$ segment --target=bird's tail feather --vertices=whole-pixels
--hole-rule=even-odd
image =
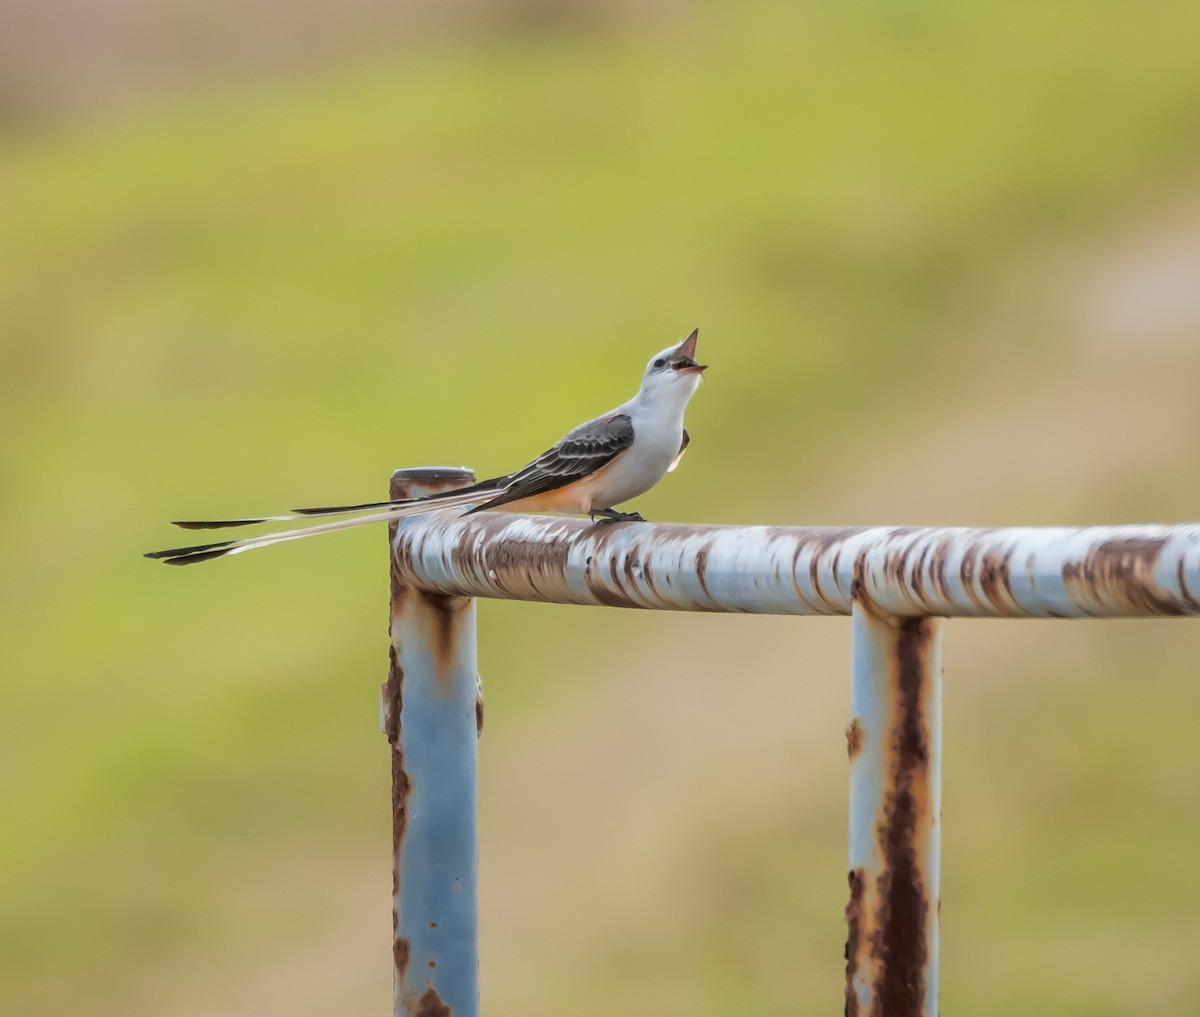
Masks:
[[[207,529],[219,529],[246,526],[273,522],[294,520],[302,516],[288,515],[218,520],[172,520],[171,525],[190,530]]]
[[[432,499],[415,499],[404,502],[383,502],[378,505],[387,506],[386,510],[344,520],[235,540],[222,541],[146,553],[144,557],[161,560],[169,565],[187,565],[238,553],[256,548],[349,528],[370,523],[388,521],[402,517],[438,510],[472,505],[487,497],[488,492],[473,488],[468,490],[449,492]],[[348,508],[339,511],[353,511]]]
[[[435,502],[446,506],[448,499],[457,504],[454,500],[467,493],[475,495],[477,501],[499,493],[504,477],[475,484],[469,487],[436,493],[412,499],[400,499],[350,505],[290,509],[290,514],[253,518],[249,517],[219,520],[174,520],[171,524],[184,529],[215,529],[237,527],[318,517],[340,515],[417,503]]]
[[[300,519],[345,514],[408,504],[426,499],[408,499],[406,500],[386,501],[347,506],[307,509],[295,509],[289,514],[252,518],[242,518],[218,520],[172,520],[171,525],[190,530],[230,528],[277,522],[294,521]]]

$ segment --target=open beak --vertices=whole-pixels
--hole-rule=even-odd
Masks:
[[[706,369],[707,365],[698,364],[694,358],[698,334],[698,328],[693,330],[687,338],[674,350],[669,362],[672,368],[679,374],[700,374]]]

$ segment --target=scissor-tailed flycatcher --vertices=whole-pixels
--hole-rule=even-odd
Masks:
[[[354,505],[292,510],[293,514],[269,517],[203,521],[178,521],[173,524],[186,529],[223,528],[320,516],[365,513],[350,519],[247,538],[153,552],[144,555],[172,565],[190,564],[273,544],[370,523],[437,510],[466,507],[468,513],[504,507],[511,511],[583,514],[606,521],[642,521],[639,513],[617,511],[615,507],[645,492],[676,467],[690,439],[682,424],[685,408],[699,384],[705,367],[694,360],[698,328],[678,345],[663,350],[648,362],[638,394],[618,407],[575,428],[552,447],[519,471],[466,487],[421,498]]]

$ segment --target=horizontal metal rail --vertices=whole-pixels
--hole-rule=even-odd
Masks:
[[[936,1017],[938,996],[941,792],[941,619],[947,617],[1101,618],[1200,615],[1200,525],[984,529],[894,527],[850,528],[618,523],[486,513],[465,516],[453,509],[402,519],[395,526],[392,550],[392,665],[383,700],[393,771],[395,1012],[398,1017],[474,1017],[478,1014],[475,891],[475,740],[479,717],[474,684],[474,597],[655,609],[805,615],[853,615],[851,718],[847,733],[850,760],[849,875],[844,1013],[849,1017]],[[397,472],[392,497],[465,485],[470,471],[441,468]]]
[[[887,527],[863,528],[731,526],[666,523],[594,524],[586,520],[487,513],[466,516],[450,511],[406,518],[399,522],[394,547],[395,567],[426,591],[465,596],[654,609],[805,615],[849,615],[855,601],[870,603],[878,612],[901,617],[1135,617],[1200,615],[1200,524],[988,529]]]

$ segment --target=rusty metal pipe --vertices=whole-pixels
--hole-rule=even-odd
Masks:
[[[391,668],[382,692],[382,719],[392,756],[394,1014],[398,1017],[478,1017],[477,833],[477,692],[475,603],[469,598],[416,589],[408,576],[391,568]],[[463,486],[474,480],[469,470],[437,468],[399,471],[393,477],[391,498],[405,498]]]
[[[854,614],[852,720],[848,731],[851,777],[846,1013],[858,1017],[931,1017],[937,1012],[941,761],[941,617],[1131,617],[1200,615],[1200,525],[990,529],[881,527],[863,528],[728,526],[629,523],[598,525],[583,520],[484,513],[467,517],[452,509],[399,520],[393,535],[393,588],[419,604],[475,597],[656,609],[785,614]],[[397,652],[411,650],[431,624],[393,630]],[[473,702],[473,660],[462,678],[462,719]],[[404,984],[401,956],[403,914],[397,920],[397,964]],[[409,792],[401,753],[401,791]],[[398,867],[401,891],[411,870]],[[429,671],[432,650],[416,665]],[[404,939],[409,976],[413,965]],[[474,727],[463,723],[465,742]]]
[[[882,613],[899,617],[1119,617],[1200,615],[1200,525],[985,529],[884,527],[868,528],[788,527],[626,523],[596,525],[586,520],[487,513],[467,515],[451,510],[404,518],[397,527],[393,556],[396,569],[416,587],[448,595],[659,609],[784,614],[849,614],[858,589]]]
[[[938,929],[940,866],[941,733],[941,619],[931,618],[898,618],[879,614],[870,603],[856,601],[853,608],[852,717],[847,733],[851,768],[849,839],[849,902],[847,906],[846,1017],[936,1017],[938,984]]]

